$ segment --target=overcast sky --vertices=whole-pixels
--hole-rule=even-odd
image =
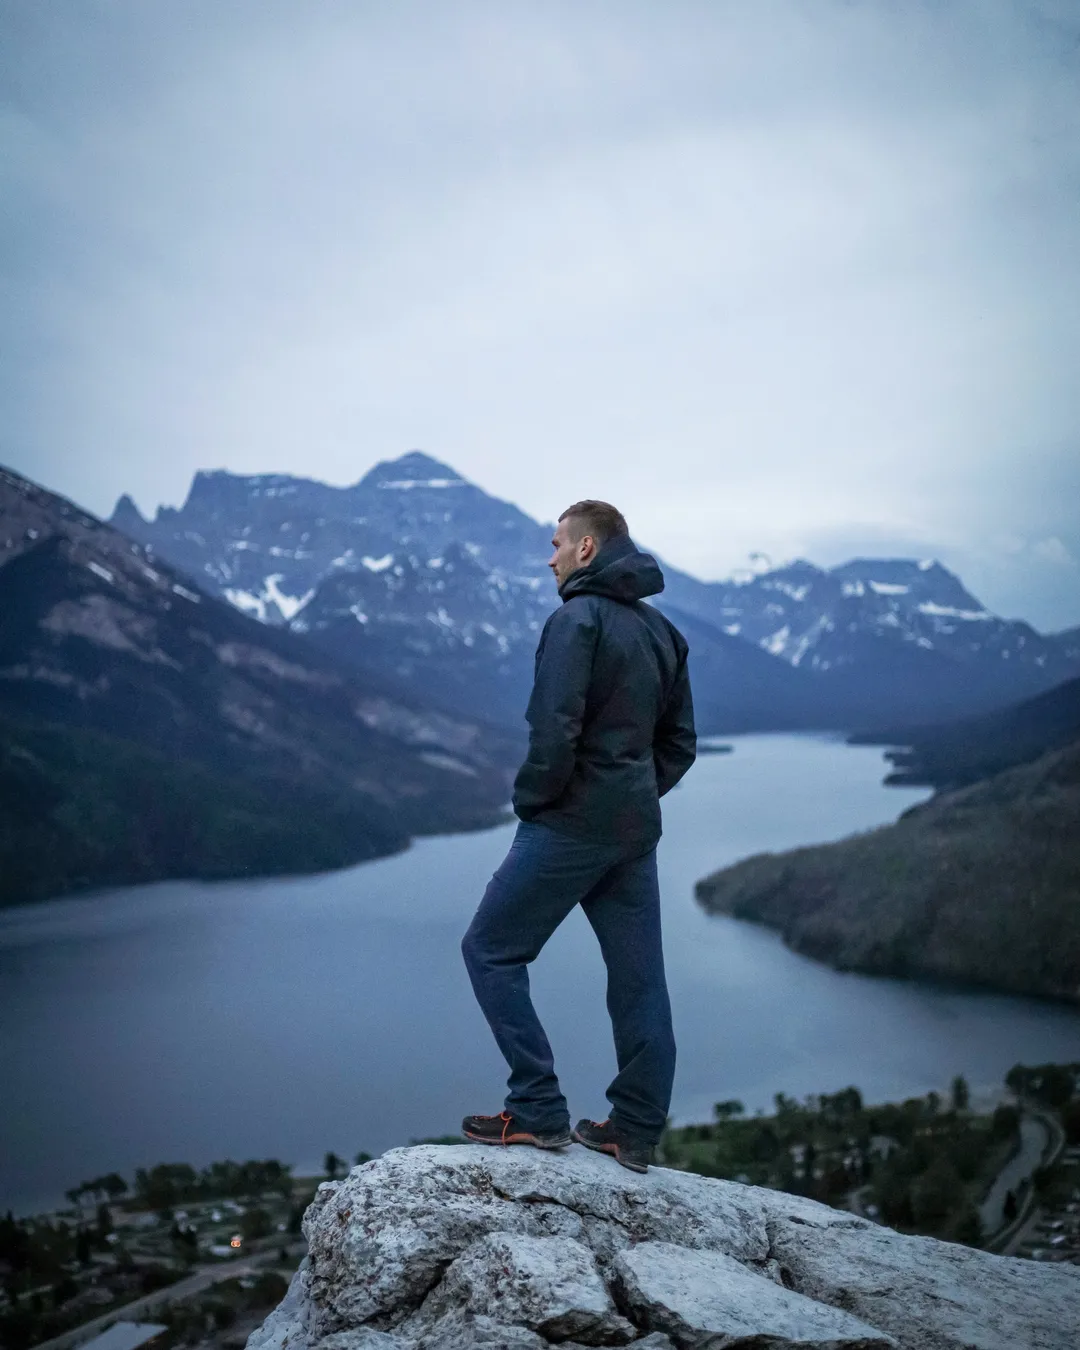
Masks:
[[[145,513],[183,500],[194,470],[285,471],[350,484],[376,462],[419,447],[544,520],[583,495],[615,501],[641,543],[701,577],[726,577],[754,552],[832,565],[855,555],[939,557],[994,611],[1051,630],[1080,622],[1080,6],[1073,0],[775,0],[372,3],[352,0],[0,0],[3,164],[2,461],[102,515],[128,490]]]

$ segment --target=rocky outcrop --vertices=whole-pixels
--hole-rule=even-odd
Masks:
[[[1071,1350],[1080,1321],[1080,1269],[1020,1261],[930,1239],[907,1237],[801,1197],[655,1167],[642,1176],[576,1146],[558,1153],[461,1145],[398,1148],[319,1188],[303,1219],[309,1250],[282,1303],[250,1337],[247,1350],[541,1350],[548,1346],[634,1346],[642,1350],[807,1347],[856,1350],[894,1346],[916,1350]]]

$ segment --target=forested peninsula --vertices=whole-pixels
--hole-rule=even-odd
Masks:
[[[1080,740],[976,783],[938,795],[904,812],[897,822],[824,845],[752,856],[698,881],[695,896],[706,910],[762,923],[780,931],[789,947],[839,968],[890,976],[928,978],[1080,1003]]]

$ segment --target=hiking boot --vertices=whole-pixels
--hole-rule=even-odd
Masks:
[[[613,1155],[622,1166],[644,1174],[653,1160],[653,1146],[645,1141],[620,1131],[609,1119],[599,1123],[582,1118],[572,1130],[573,1138],[587,1147]]]
[[[476,1142],[492,1144],[529,1144],[544,1149],[554,1149],[570,1145],[571,1135],[568,1127],[550,1131],[529,1131],[519,1124],[513,1115],[505,1110],[496,1115],[469,1115],[462,1120],[462,1132],[467,1138]]]

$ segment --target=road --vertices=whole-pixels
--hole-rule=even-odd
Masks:
[[[1015,1231],[1010,1233],[1004,1243],[994,1247],[1001,1254],[1016,1255],[1022,1245],[1035,1237],[1035,1231],[1043,1212],[1038,1204],[1032,1204],[1025,1220]],[[1064,1151],[1066,1143],[1065,1133],[1060,1124],[1053,1116],[1042,1113],[1041,1117],[1046,1124],[1050,1135],[1047,1151],[1041,1160],[1044,1165],[1052,1165],[1059,1161]]]
[[[36,1346],[33,1350],[67,1350],[88,1340],[117,1321],[154,1320],[151,1310],[166,1303],[185,1298],[200,1292],[215,1283],[257,1273],[261,1268],[277,1263],[281,1242],[275,1242],[274,1248],[236,1262],[221,1262],[201,1267],[185,1278],[164,1288],[156,1290],[120,1307],[113,1306],[97,1317]],[[290,1258],[296,1250],[298,1264],[302,1254],[296,1249],[290,1249]]]
[[[978,1211],[983,1233],[988,1236],[997,1232],[1005,1226],[1004,1205],[1007,1193],[1010,1189],[1017,1198],[1020,1183],[1031,1176],[1039,1165],[1050,1143],[1051,1132],[1045,1118],[1024,1112],[1020,1121],[1020,1146],[1016,1154],[999,1173]]]
[[[1020,1120],[1020,1145],[1017,1152],[1005,1165],[996,1177],[978,1211],[984,1237],[991,1237],[1005,1229],[1004,1205],[1007,1194],[1011,1189],[1019,1201],[1021,1183],[1029,1181],[1035,1171],[1051,1154],[1059,1152],[1064,1144],[1064,1134],[1055,1119],[1042,1111],[1025,1107]],[[852,1212],[867,1218],[865,1204],[872,1187],[862,1186],[850,1192],[847,1202]],[[1022,1234],[1010,1234],[1006,1251],[1013,1252],[1022,1238]]]

